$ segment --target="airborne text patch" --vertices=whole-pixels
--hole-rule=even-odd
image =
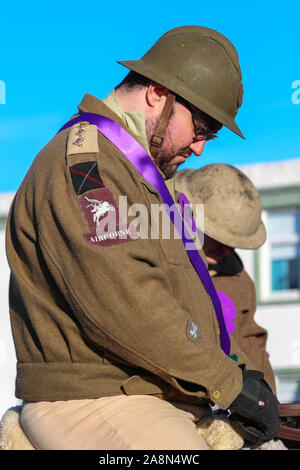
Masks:
[[[78,197],[78,202],[88,224],[90,232],[83,235],[84,239],[92,246],[108,246],[123,242],[137,239],[138,236],[136,232],[135,226],[133,223],[128,225],[122,224],[120,220],[119,210],[112,193],[108,188],[103,188],[90,191]]]

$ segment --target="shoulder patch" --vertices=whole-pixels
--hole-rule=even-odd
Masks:
[[[88,244],[95,247],[105,247],[128,241],[135,240],[138,238],[134,223],[127,225],[121,223],[119,211],[112,192],[107,188],[96,189],[81,195],[77,198],[78,202],[89,228],[89,232],[84,234],[83,237]]]
[[[96,153],[99,151],[98,136],[98,130],[96,126],[91,124],[87,121],[83,121],[76,124],[71,127],[68,135],[67,148],[67,155],[77,154],[84,153]]]
[[[78,195],[80,195],[87,191],[94,189],[104,188],[105,186],[101,178],[98,170],[98,166],[96,161],[88,161],[80,163],[74,165],[69,168],[72,181],[75,192]]]

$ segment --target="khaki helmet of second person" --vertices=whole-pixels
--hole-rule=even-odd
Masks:
[[[176,192],[185,194],[190,201],[194,214],[197,209],[195,204],[204,204],[204,227],[197,226],[199,229],[212,238],[230,247],[246,249],[256,249],[264,243],[266,238],[266,232],[264,224],[261,218],[262,210],[259,194],[252,182],[242,171],[230,165],[224,164],[209,164],[197,170],[185,169],[178,172],[175,177],[175,188]]]
[[[171,30],[164,34],[146,53],[140,60],[119,61],[120,64],[139,74],[144,76],[174,92],[225,126],[238,135],[244,138],[243,134],[235,122],[235,117],[239,108],[242,104],[243,94],[242,75],[237,52],[232,43],[222,34],[214,30],[199,26],[183,26]]]

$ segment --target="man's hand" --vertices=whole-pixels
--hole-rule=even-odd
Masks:
[[[265,382],[263,374],[255,370],[244,371],[243,372],[243,389],[230,406],[230,410],[240,416],[246,419],[249,424],[257,431],[258,439],[255,444],[259,445],[270,440],[276,436],[280,426],[280,422],[278,406],[278,400],[267,383]]]

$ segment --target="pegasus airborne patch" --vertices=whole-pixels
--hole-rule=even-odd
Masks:
[[[90,232],[83,235],[84,238],[89,245],[100,247],[114,245],[119,243],[138,239],[134,223],[128,225],[122,224],[117,204],[111,191],[107,188],[103,188],[90,191],[78,197],[78,202],[88,224]]]

